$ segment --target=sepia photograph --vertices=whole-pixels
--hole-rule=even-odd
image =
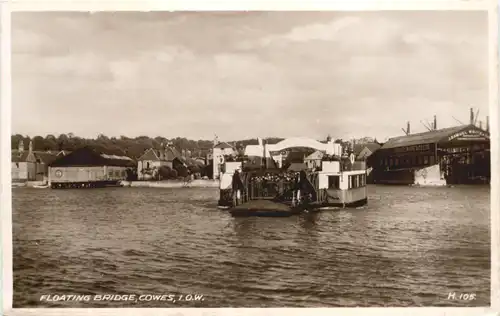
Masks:
[[[490,116],[489,12],[482,10],[425,10],[359,11],[204,11],[12,12],[11,22],[12,113],[10,143],[11,151],[13,308],[75,308],[372,307],[488,307],[491,303],[491,173]]]

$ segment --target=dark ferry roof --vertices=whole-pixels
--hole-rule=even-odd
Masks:
[[[452,127],[431,131],[392,138],[385,142],[381,149],[388,149],[400,147],[410,146],[423,144],[436,143],[447,141],[449,137],[456,133],[466,130],[472,129],[470,130],[484,131],[480,129],[473,125],[463,125],[459,126]]]
[[[116,166],[131,167],[135,166],[134,160],[123,155],[117,155],[117,153],[108,151],[105,149],[99,147],[87,146],[78,149],[68,154],[57,159],[50,164],[51,167],[60,167],[83,166]]]

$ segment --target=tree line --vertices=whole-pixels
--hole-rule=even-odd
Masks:
[[[160,149],[162,145],[171,144],[179,150],[190,150],[193,157],[205,157],[210,151],[214,144],[214,140],[195,140],[179,137],[169,139],[159,136],[153,138],[148,136],[140,136],[133,138],[124,136],[116,137],[111,137],[101,134],[94,138],[85,138],[77,136],[72,133],[67,134],[51,135],[30,137],[17,134],[11,136],[11,148],[14,150],[18,148],[20,142],[22,141],[26,151],[31,140],[33,144],[33,150],[38,151],[43,151],[58,152],[62,150],[71,151],[86,146],[93,146],[106,149],[111,154],[128,156],[135,159],[140,157],[147,149],[151,148]],[[227,142],[231,145],[242,150],[245,146],[258,144],[258,140],[254,138]],[[284,138],[271,137],[263,140],[269,144],[276,144]],[[335,142],[348,146],[348,142],[338,138]]]

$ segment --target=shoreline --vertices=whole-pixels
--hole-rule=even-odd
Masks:
[[[127,187],[135,187],[158,188],[219,188],[219,180],[205,180],[197,179],[199,180],[194,180],[186,184],[182,181],[175,180],[153,181],[122,181],[120,186]]]
[[[199,179],[191,181],[187,184],[181,180],[174,180],[152,181],[120,181],[118,185],[113,187],[132,187],[155,188],[219,188],[219,180],[205,180]],[[41,188],[49,189],[50,188],[45,181],[28,181],[24,182],[16,182],[12,183],[11,188],[35,188],[38,186]]]

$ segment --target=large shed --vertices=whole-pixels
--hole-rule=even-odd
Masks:
[[[425,177],[424,182],[439,181],[449,184],[479,182],[487,182],[490,178],[490,157],[489,153],[490,145],[489,133],[473,125],[462,125],[458,126],[392,138],[385,142],[381,148],[368,158],[371,165],[374,169],[373,180],[377,183],[402,183],[406,184],[421,183],[418,177]]]
[[[132,158],[122,155],[117,155],[102,148],[85,146],[72,152],[53,161],[49,166],[49,185],[53,188],[97,187],[96,186],[116,185],[119,181],[127,179],[127,169],[135,168],[136,163]]]

